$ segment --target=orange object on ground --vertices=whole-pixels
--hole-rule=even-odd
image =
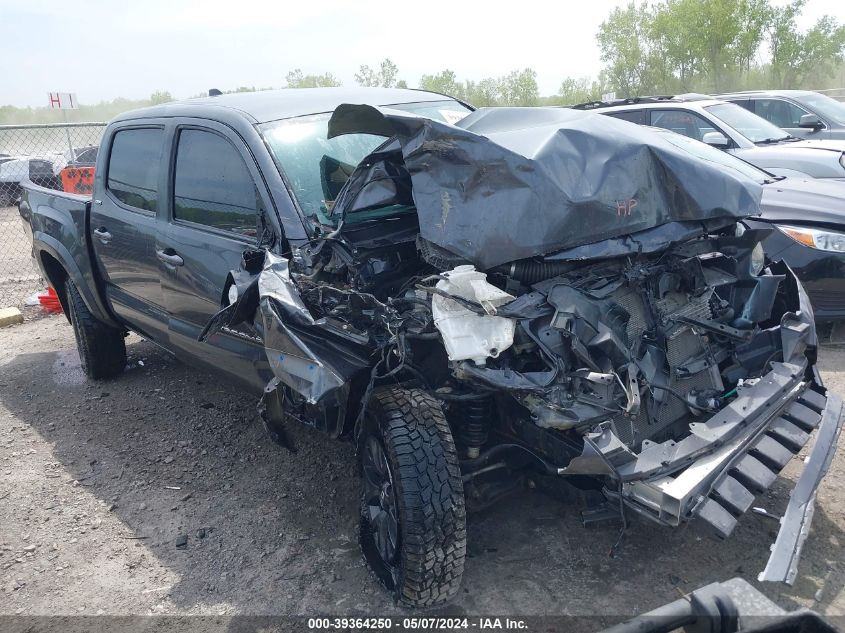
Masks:
[[[91,166],[89,167],[65,167],[60,171],[60,175],[63,191],[71,193],[90,195],[93,191],[95,167]]]
[[[38,294],[39,303],[46,312],[57,313],[62,312],[62,307],[58,297],[55,291],[51,286],[44,292]]]

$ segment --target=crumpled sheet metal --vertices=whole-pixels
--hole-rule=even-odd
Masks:
[[[325,335],[320,330],[320,320],[315,320],[299,295],[297,288],[291,278],[287,258],[266,251],[260,272],[245,270],[231,271],[230,280],[238,289],[238,299],[217,313],[208,323],[198,339],[204,341],[224,327],[232,327],[247,320],[260,322],[263,334],[264,346],[271,369],[279,381],[301,395],[310,403],[316,403],[328,393],[345,385],[355,372],[367,366],[366,360],[325,340]]]
[[[329,138],[349,133],[368,133],[396,137],[413,186],[413,196],[420,220],[421,236],[486,270],[497,265],[638,232],[672,222],[684,223],[722,218],[739,218],[759,214],[762,186],[728,167],[695,158],[662,135],[642,127],[601,115],[560,108],[490,108],[477,110],[454,126],[404,112],[366,105],[343,104],[336,109],[329,122]],[[334,213],[349,212],[359,197],[360,190],[341,192]],[[398,160],[399,153],[380,148],[378,160]],[[367,180],[353,174],[346,187],[361,187]],[[373,161],[365,158],[357,170],[372,170]]]

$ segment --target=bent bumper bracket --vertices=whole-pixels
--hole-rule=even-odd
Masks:
[[[804,543],[808,535],[813,515],[817,488],[828,470],[834,454],[843,423],[843,403],[839,397],[828,393],[827,401],[817,433],[815,444],[796,485],[792,493],[785,513],[781,520],[781,527],[775,542],[772,547],[770,557],[765,568],[758,576],[758,581],[778,581],[792,585],[797,575],[797,566]]]

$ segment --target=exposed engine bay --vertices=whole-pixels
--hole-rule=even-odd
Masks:
[[[336,436],[353,431],[364,417],[373,390],[383,384],[413,385],[441,402],[458,448],[465,487],[482,486],[486,476],[530,470],[601,492],[608,501],[665,525],[677,525],[697,516],[720,536],[728,536],[741,514],[805,442],[826,411],[824,390],[815,372],[816,337],[811,306],[786,264],[766,260],[761,247],[762,231],[746,230],[740,220],[758,211],[759,187],[714,165],[695,165],[684,175],[685,157],[648,136],[631,140],[629,153],[619,133],[591,135],[577,126],[562,135],[570,114],[540,114],[536,147],[527,150],[520,135],[520,156],[509,146],[502,113],[477,117],[458,128],[351,105],[334,124],[334,133],[366,129],[391,138],[354,170],[333,205],[334,225],[318,226],[313,241],[291,246],[289,257],[262,250],[246,254],[242,270],[232,272],[228,297],[236,297],[208,324],[203,338],[221,329],[251,327],[263,341],[275,378],[268,384],[262,407],[277,420],[300,420]],[[588,149],[603,155],[606,168],[590,191],[586,174],[559,166]],[[473,154],[473,178],[434,168],[437,162],[465,167]],[[603,152],[598,138],[625,155],[626,173],[612,172],[617,156]],[[505,211],[520,215],[527,235],[514,235]],[[625,124],[620,130],[630,136],[649,133]],[[504,129],[503,146],[489,140]],[[590,140],[586,150],[572,139]],[[542,227],[528,226],[540,216]]]
[[[310,315],[361,344],[361,361],[371,345],[380,352],[370,382],[392,378],[417,382],[455,409],[456,437],[467,457],[477,457],[494,435],[514,439],[520,437],[519,425],[529,424],[562,438],[584,434],[604,422],[627,448],[637,453],[645,443],[678,440],[689,433],[689,423],[716,412],[734,397],[738,386],[751,384],[771,369],[772,363],[804,357],[805,344],[784,350],[780,316],[798,311],[796,286],[784,265],[764,268],[758,235],[750,230],[738,236],[729,234],[704,236],[658,254],[618,258],[589,263],[527,262],[521,267],[484,274],[468,263],[443,271],[430,244],[417,251],[419,241],[373,249],[357,248],[358,262],[338,266],[337,246],[324,247],[302,270],[319,270],[318,275],[293,272],[291,276]],[[321,394],[306,391],[300,396],[318,400]],[[402,275],[402,269],[416,272],[413,276]]]

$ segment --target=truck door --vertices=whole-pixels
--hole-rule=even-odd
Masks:
[[[105,284],[106,297],[113,311],[123,320],[142,333],[159,342],[167,341],[167,314],[160,284],[159,263],[156,255],[158,226],[157,214],[161,206],[164,180],[161,166],[165,133],[163,124],[119,128],[106,141],[106,173],[97,173],[90,218],[91,241]]]
[[[166,259],[162,276],[162,286],[169,315],[170,348],[187,361],[204,365],[210,369],[223,372],[249,386],[261,389],[272,376],[260,337],[248,324],[216,333],[205,342],[198,342],[198,336],[213,315],[223,307],[225,286],[229,271],[238,270],[244,251],[257,249],[259,215],[267,206],[266,192],[254,161],[244,143],[225,126],[205,121],[200,124],[180,124],[175,129],[168,221],[162,240],[163,254]]]

